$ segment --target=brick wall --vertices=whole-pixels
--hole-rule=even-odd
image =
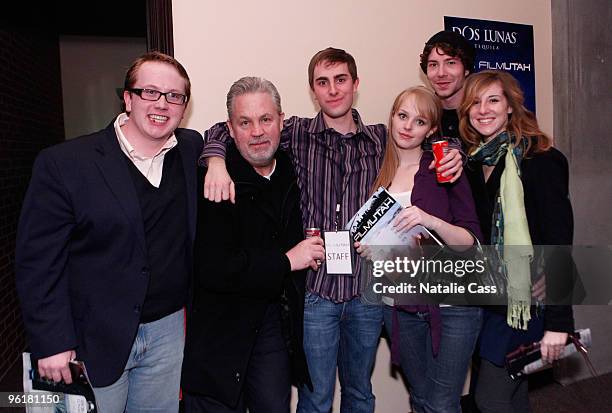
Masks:
[[[29,181],[34,158],[40,150],[64,139],[58,35],[50,32],[2,27],[0,31],[0,380],[25,348],[25,339],[19,306],[15,291],[14,274],[14,254],[16,230],[21,204]]]

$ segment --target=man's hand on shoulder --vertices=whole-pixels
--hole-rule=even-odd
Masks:
[[[229,200],[233,203],[235,203],[235,190],[234,183],[229,175],[225,165],[225,159],[218,157],[210,157],[208,160],[208,168],[204,182],[204,198],[205,198],[211,201],[218,202]]]
[[[69,367],[69,362],[74,359],[76,355],[74,350],[70,350],[60,353],[38,360],[38,369],[40,376],[57,382],[63,381],[67,384],[73,383]]]

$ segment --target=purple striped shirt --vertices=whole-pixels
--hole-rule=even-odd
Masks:
[[[366,201],[381,165],[387,134],[385,125],[364,125],[357,111],[353,109],[352,113],[357,132],[343,135],[326,126],[321,111],[314,119],[294,117],[285,120],[281,138],[281,148],[287,151],[292,158],[301,194],[301,205],[304,227],[317,227],[325,231],[334,229],[336,203],[341,204],[341,213],[339,226],[342,230],[348,221]],[[360,294],[360,259],[353,251],[355,258],[353,272],[354,276],[327,275],[325,265],[320,266],[318,272],[308,269],[306,289],[326,299],[336,302],[348,301]],[[224,157],[227,143],[231,140],[224,122],[215,125],[204,134],[206,142],[201,158],[216,156]],[[341,194],[340,203],[337,193]]]

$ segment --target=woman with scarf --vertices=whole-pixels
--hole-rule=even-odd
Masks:
[[[563,154],[551,146],[553,141],[539,128],[535,115],[523,106],[524,96],[517,81],[508,73],[500,71],[483,71],[468,77],[464,97],[459,109],[460,121],[460,133],[468,151],[469,161],[465,170],[471,185],[485,242],[495,247],[500,254],[500,268],[507,278],[508,306],[485,307],[479,350],[481,361],[476,387],[476,402],[481,412],[529,412],[527,380],[510,378],[504,367],[505,355],[524,344],[540,341],[543,360],[550,362],[558,358],[566,343],[567,337],[574,329],[571,306],[531,306],[532,295],[541,297],[541,282],[532,283],[530,261],[533,256],[533,245],[568,245],[572,243],[573,231],[572,209],[568,196],[568,163]],[[551,279],[556,274],[544,274]]]

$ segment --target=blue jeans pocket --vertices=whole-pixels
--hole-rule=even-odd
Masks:
[[[317,302],[322,298],[316,294],[310,292],[306,292],[304,302],[304,307],[306,308],[311,307],[317,304]]]

